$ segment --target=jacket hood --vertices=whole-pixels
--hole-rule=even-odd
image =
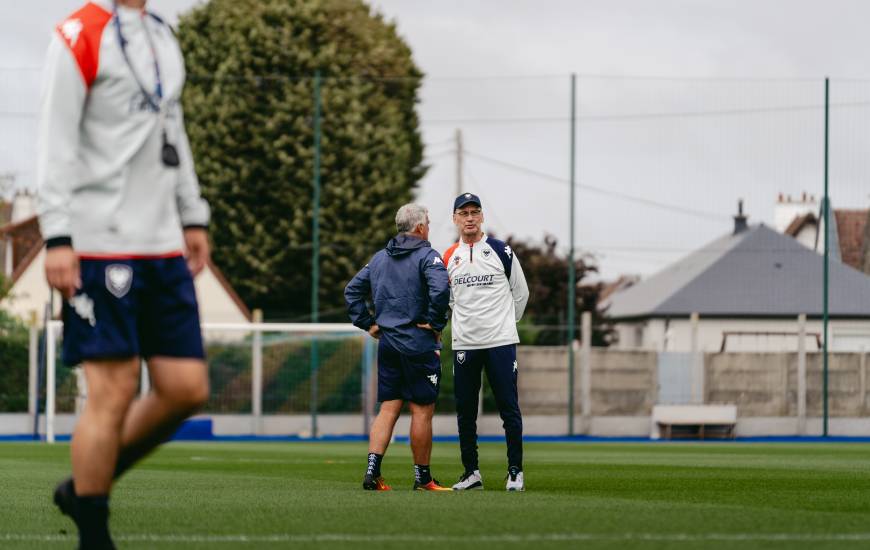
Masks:
[[[415,250],[422,248],[431,247],[429,241],[405,233],[401,233],[390,239],[386,247],[387,254],[392,257],[397,257],[409,254]]]

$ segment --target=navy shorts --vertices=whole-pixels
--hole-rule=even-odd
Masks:
[[[203,359],[204,354],[198,308],[193,280],[184,258],[179,256],[170,258],[122,260],[82,259],[80,263],[82,287],[71,300],[63,303],[64,336],[63,341],[63,361],[73,367],[85,360],[114,359],[160,356]]]
[[[408,355],[402,354],[381,338],[378,347],[378,401],[381,402],[399,399],[422,405],[435,403],[439,393],[441,380],[441,366],[439,352],[432,351],[416,355]]]

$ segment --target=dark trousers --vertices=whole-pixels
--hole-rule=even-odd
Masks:
[[[512,344],[493,348],[473,350],[454,350],[454,389],[457,412],[458,428],[462,461],[466,471],[479,470],[477,442],[477,420],[482,371],[485,371],[489,383],[492,388],[506,435],[508,466],[516,466],[522,470],[522,418],[518,400],[516,354],[516,345]]]

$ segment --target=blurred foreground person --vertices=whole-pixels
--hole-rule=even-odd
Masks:
[[[179,104],[185,77],[182,55],[172,30],[157,16],[145,10],[145,0],[93,0],[57,26],[48,51],[42,92],[38,165],[38,208],[41,231],[46,243],[46,273],[49,284],[63,295],[63,360],[68,365],[83,365],[88,391],[87,403],[73,434],[71,449],[72,477],[58,484],[53,501],[77,524],[82,549],[114,548],[108,528],[109,496],[113,481],[169,436],[208,399],[208,381],[193,279],[204,267],[210,255],[206,230],[210,208],[201,197]],[[148,362],[152,391],[137,400],[141,358]]]

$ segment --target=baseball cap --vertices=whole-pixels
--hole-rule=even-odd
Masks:
[[[474,194],[470,193],[465,193],[458,196],[455,200],[453,209],[454,211],[458,209],[467,204],[475,204],[482,208],[481,202],[478,196]]]

